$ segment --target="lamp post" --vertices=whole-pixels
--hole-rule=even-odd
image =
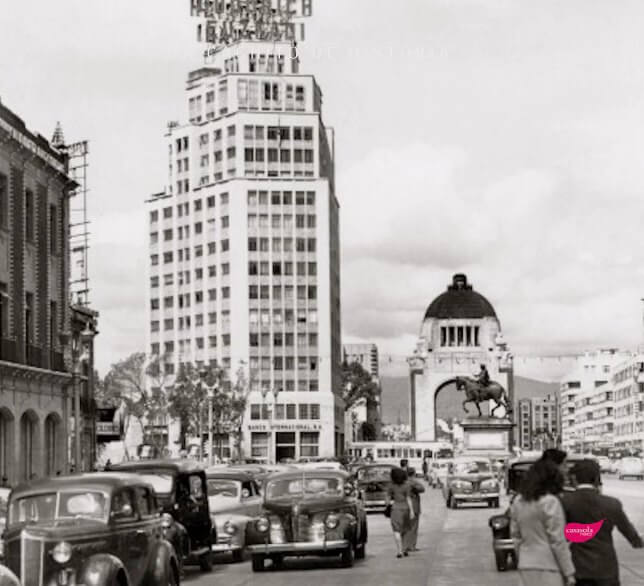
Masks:
[[[273,387],[272,392],[274,399],[273,409],[271,415],[271,427],[274,427],[275,415],[277,404],[278,397],[281,391],[282,391],[281,387]],[[276,448],[277,447],[276,440],[277,439],[275,436],[275,447],[273,451],[273,455],[275,459],[275,463],[277,463],[277,459]]]
[[[216,379],[213,385],[207,385],[206,379],[207,371],[202,369],[201,376],[201,381],[205,386],[207,392],[208,404],[208,441],[209,443],[208,460],[209,467],[213,465],[214,447],[213,437],[214,413],[214,402],[215,392],[218,388],[218,382]]]
[[[272,436],[273,432],[272,431],[272,427],[269,418],[268,433],[268,437],[269,441],[268,444],[267,463],[271,464],[271,460]],[[267,387],[262,387],[261,391],[262,401],[262,412],[260,416],[262,419],[264,414],[263,411],[266,404],[266,400],[269,390]]]

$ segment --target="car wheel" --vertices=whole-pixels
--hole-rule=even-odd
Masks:
[[[235,564],[236,563],[242,562],[244,557],[244,553],[243,549],[237,549],[239,550],[234,550],[232,553],[232,560]]]
[[[355,554],[355,558],[360,560],[365,559],[366,555],[366,542],[364,542],[357,547],[356,546]]]
[[[448,504],[449,502],[448,507],[452,509],[456,509],[458,508],[458,504],[456,500],[453,496],[454,495],[450,495],[449,497]]]
[[[341,554],[341,562],[343,567],[347,568],[352,567],[354,563],[355,557],[354,547],[351,545],[343,550]]]
[[[503,572],[507,570],[507,556],[506,552],[495,552],[495,558],[497,570],[500,572]]]
[[[280,554],[275,555],[271,556],[272,568],[276,570],[278,570],[282,568],[284,563],[284,556]]]
[[[252,568],[253,572],[261,572],[265,570],[265,557],[262,555],[252,555]]]
[[[202,572],[208,572],[212,571],[212,554],[213,553],[209,552],[202,555],[199,560],[199,565]]]

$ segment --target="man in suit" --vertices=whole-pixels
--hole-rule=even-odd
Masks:
[[[411,486],[411,497],[414,514],[414,519],[410,521],[408,529],[403,535],[403,547],[405,551],[417,551],[417,539],[418,535],[419,519],[421,511],[420,498],[420,494],[426,491],[422,483],[416,480],[416,473],[414,468],[408,466],[407,470],[409,482]]]
[[[576,491],[562,495],[562,501],[567,523],[580,523],[589,524],[604,521],[600,530],[593,538],[583,543],[570,543],[576,574],[576,586],[619,586],[619,566],[611,532],[615,526],[634,548],[643,548],[644,544],[640,536],[624,512],[621,503],[618,499],[600,494],[600,468],[596,461],[587,459],[578,462],[571,472],[576,481]]]

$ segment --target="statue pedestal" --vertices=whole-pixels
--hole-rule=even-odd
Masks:
[[[514,425],[508,418],[480,417],[472,417],[461,420],[460,425],[463,429],[463,448],[462,455],[469,456],[500,457],[508,457],[511,455],[510,444],[510,435]]]

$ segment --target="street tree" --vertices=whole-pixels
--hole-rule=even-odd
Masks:
[[[373,378],[358,362],[344,362],[342,365],[342,379],[343,397],[345,405],[345,411],[349,410],[361,400],[365,399],[368,405],[378,400],[380,392],[379,384]]]
[[[120,439],[124,442],[125,458],[129,458],[126,440],[134,422],[138,423],[143,434],[145,429],[145,422],[164,410],[165,404],[163,389],[165,378],[162,357],[158,356],[146,357],[145,353],[137,352],[112,365],[108,373],[98,386],[98,399],[104,403],[114,406],[117,410],[121,425]],[[152,386],[148,389],[148,379],[152,380]]]

